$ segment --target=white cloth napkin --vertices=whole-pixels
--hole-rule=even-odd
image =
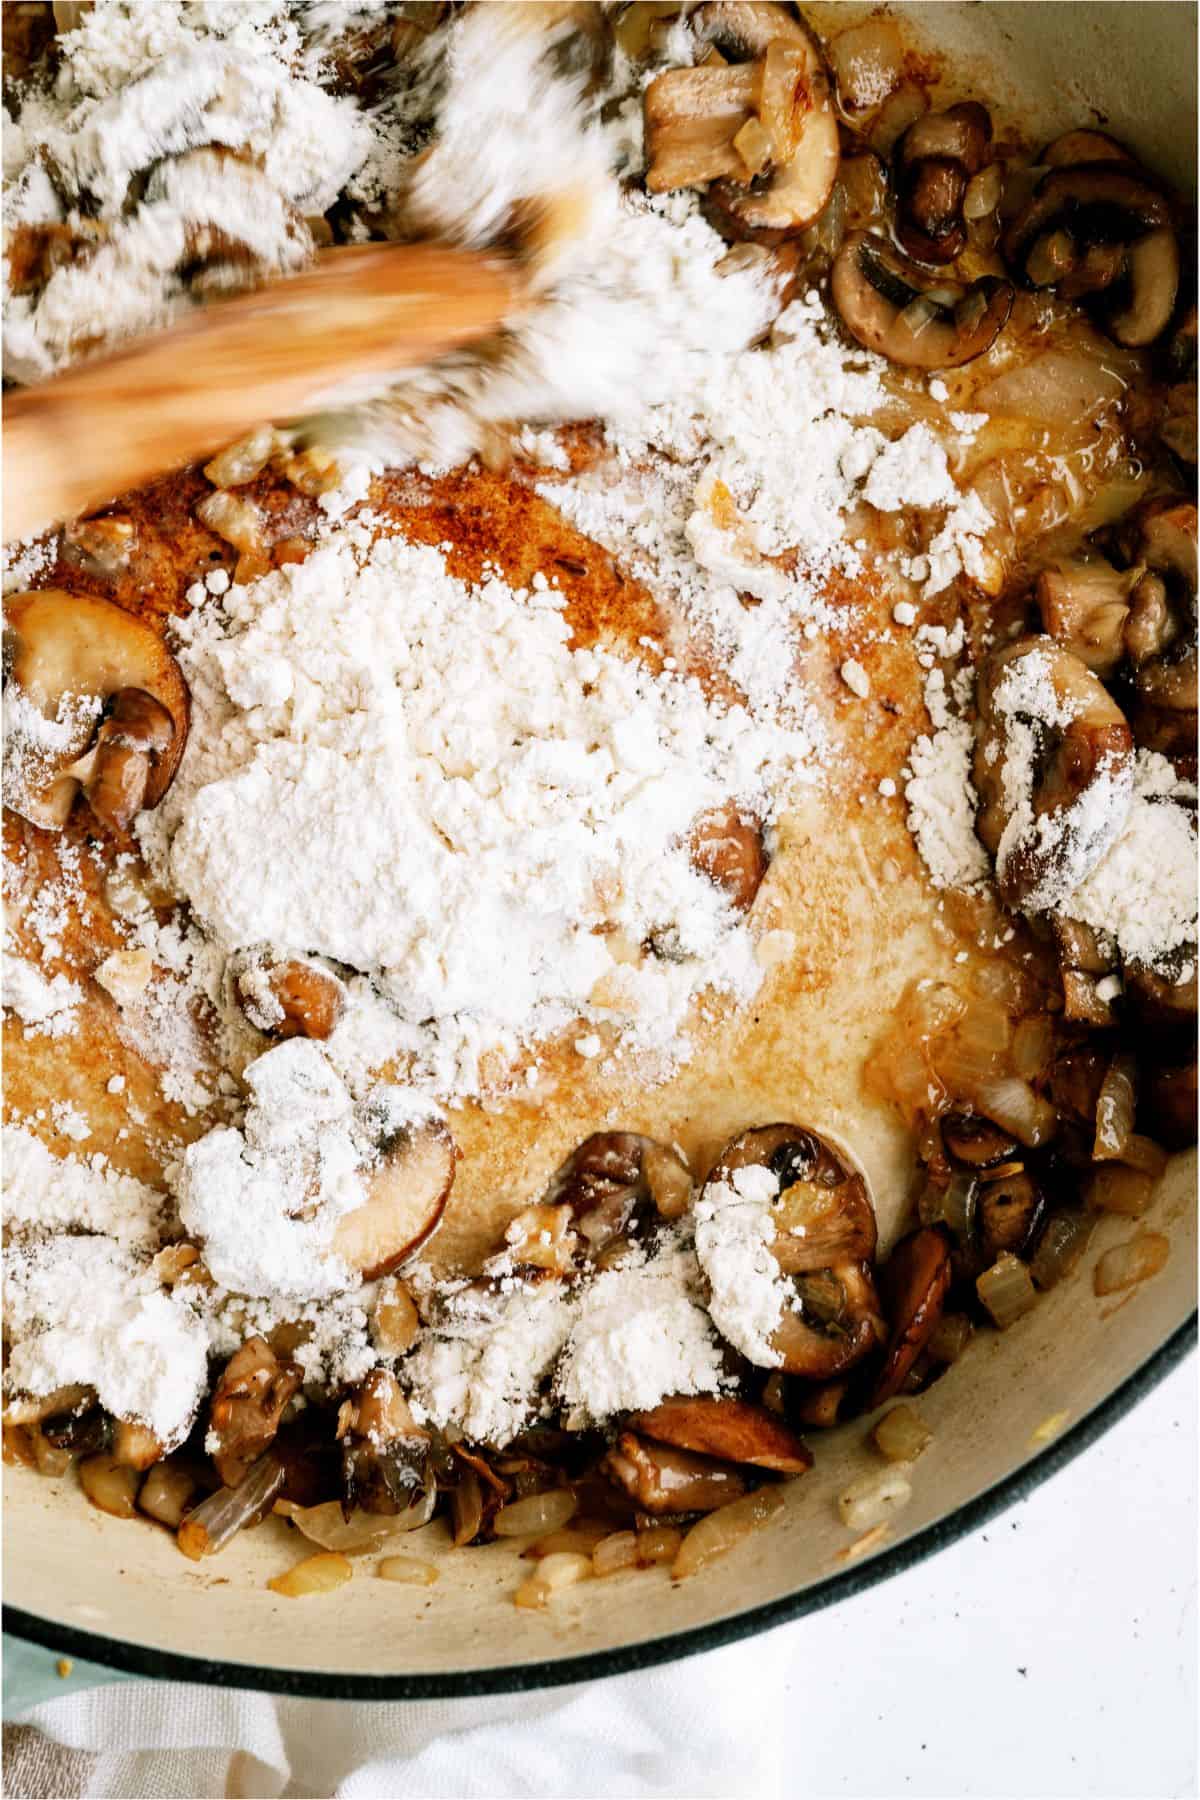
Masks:
[[[131,1683],[67,1696],[31,1710],[22,1720],[70,1751],[92,1753],[63,1767],[58,1790],[52,1785],[54,1747],[25,1739],[8,1761],[8,1793],[192,1800],[197,1796],[282,1797],[336,1796],[345,1800],[498,1800],[499,1796],[552,1800],[713,1796],[725,1800],[771,1800],[780,1793],[781,1687],[786,1662],[773,1635],[637,1675],[528,1694],[461,1700],[360,1705],[306,1701],[169,1683]],[[32,1768],[15,1787],[14,1775],[28,1756]]]

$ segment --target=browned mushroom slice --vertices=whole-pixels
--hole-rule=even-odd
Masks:
[[[623,1432],[600,1466],[605,1474],[631,1497],[641,1509],[653,1515],[711,1511],[741,1496],[748,1486],[740,1471],[708,1457],[661,1444],[647,1442],[630,1432]]]
[[[724,1181],[735,1170],[760,1164],[770,1170],[779,1183],[779,1196],[772,1206],[775,1229],[772,1251],[783,1272],[794,1274],[830,1268],[844,1262],[871,1262],[875,1253],[878,1228],[864,1178],[834,1147],[816,1133],[792,1124],[774,1124],[742,1133],[728,1144],[707,1178],[709,1183]]]
[[[747,911],[753,903],[768,866],[760,828],[730,805],[703,815],[692,828],[688,840],[692,863],[728,896],[731,905],[739,912]]]
[[[1168,711],[1195,713],[1197,705],[1197,508],[1193,502],[1163,495],[1137,509],[1124,528],[1123,537],[1128,554],[1142,573],[1133,589],[1133,610],[1126,635],[1138,693],[1144,704]]]
[[[1045,1216],[1046,1202],[1044,1191],[1029,1173],[1018,1165],[1014,1171],[985,1182],[980,1187],[976,1212],[982,1252],[990,1265],[1003,1251],[1022,1256],[1031,1245]]]
[[[869,1263],[842,1263],[830,1270],[818,1293],[811,1277],[797,1277],[796,1288],[801,1310],[786,1310],[771,1339],[783,1372],[813,1380],[828,1380],[852,1369],[883,1342],[887,1330]]]
[[[700,1396],[671,1398],[629,1420],[631,1429],[642,1436],[684,1450],[716,1457],[730,1463],[757,1466],[792,1475],[805,1473],[812,1465],[812,1453],[782,1419],[765,1408],[739,1399]]]
[[[339,1219],[332,1240],[331,1252],[369,1281],[387,1275],[409,1260],[431,1235],[441,1219],[454,1180],[457,1152],[448,1130],[438,1121],[430,1119],[397,1134],[385,1146],[379,1163],[367,1176],[369,1196],[364,1204]]]
[[[283,1040],[297,1035],[323,1041],[333,1033],[345,1008],[346,990],[341,980],[319,964],[295,957],[277,961],[263,955],[251,954],[238,959],[231,973],[237,998],[250,1023],[265,1034]]]
[[[415,1423],[394,1375],[384,1367],[373,1370],[339,1412],[338,1433],[342,1446],[343,1501],[346,1512],[356,1506],[369,1513],[393,1515],[404,1513],[425,1498],[432,1502],[435,1487],[429,1466],[430,1438]]]
[[[1147,345],[1160,335],[1170,321],[1179,284],[1179,255],[1169,202],[1159,187],[1138,168],[1111,159],[1052,169],[1038,184],[1030,200],[1009,223],[1002,241],[1006,261],[1030,287],[1062,286],[1064,292],[1100,294],[1100,320],[1117,342],[1131,346]]]
[[[1074,890],[1114,842],[1125,821],[1132,784],[1132,736],[1123,714],[1093,673],[1049,637],[1022,638],[990,657],[976,683],[979,719],[973,776],[979,797],[978,836],[996,860],[997,883],[1004,902],[1012,908],[1044,909]]]
[[[897,191],[897,237],[906,251],[920,261],[940,265],[954,260],[966,245],[968,233],[962,207],[969,180],[982,168],[993,130],[986,108],[976,102],[963,102],[942,112],[924,114],[905,131],[896,147]]]
[[[124,836],[137,813],[158,804],[174,776],[188,732],[188,695],[177,664],[153,629],[108,601],[47,589],[5,600],[5,683],[10,733],[4,776],[4,801],[29,822],[54,831],[63,828],[78,792],[83,791],[99,821]]]
[[[884,1328],[869,1266],[876,1244],[876,1220],[863,1178],[826,1140],[798,1125],[778,1124],[747,1131],[730,1142],[711,1171],[703,1191],[710,1210],[697,1229],[697,1253],[711,1287],[710,1312],[719,1330],[749,1359],[810,1379],[828,1379],[849,1370],[883,1340]],[[761,1167],[772,1177],[765,1250],[777,1273],[778,1320],[769,1337],[769,1356],[762,1345],[742,1337],[736,1324],[737,1294],[731,1291],[723,1253],[727,1207],[735,1218],[743,1200],[737,1181],[738,1172]]]
[[[643,1226],[641,1210],[648,1205],[657,1218],[669,1220],[681,1217],[691,1204],[692,1183],[689,1171],[676,1152],[648,1137],[626,1132],[597,1133],[584,1140],[557,1171],[547,1191],[547,1204],[567,1208],[591,1258],[596,1259],[615,1243]]]
[[[957,1162],[973,1169],[984,1170],[1009,1160],[1017,1153],[1017,1142],[1012,1136],[987,1119],[971,1113],[952,1113],[941,1120],[941,1136],[946,1149]]]
[[[1037,581],[1035,593],[1045,631],[1101,678],[1112,675],[1124,659],[1126,626],[1130,620],[1132,595],[1138,577],[1118,570],[1102,559],[1065,561],[1043,571]]]
[[[892,1330],[884,1362],[869,1404],[874,1409],[899,1391],[940,1320],[951,1281],[951,1257],[949,1240],[939,1227],[920,1227],[896,1245],[882,1271],[881,1281]]]
[[[1126,991],[1135,1020],[1143,1032],[1161,1035],[1192,1029],[1197,1013],[1196,945],[1190,945],[1175,957],[1179,969],[1172,971],[1158,971],[1135,960],[1126,962],[1124,970]]]
[[[931,286],[928,273],[876,235],[856,232],[847,238],[832,267],[832,298],[842,322],[859,343],[899,364],[930,369],[958,367],[987,351],[1009,318],[1014,297],[1010,283],[986,276],[968,287],[943,281]]]
[[[210,1453],[225,1486],[236,1489],[252,1464],[275,1439],[284,1410],[301,1384],[300,1370],[277,1357],[261,1337],[252,1337],[230,1358],[215,1387],[210,1408]]]
[[[809,77],[810,104],[803,116],[795,151],[787,162],[744,188],[731,180],[715,181],[704,198],[704,212],[710,223],[728,242],[750,241],[768,245],[777,244],[802,232],[819,217],[829,200],[839,168],[840,141],[826,76],[818,67]]]

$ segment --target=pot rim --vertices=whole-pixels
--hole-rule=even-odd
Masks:
[[[1196,1347],[1198,1314],[1194,1310],[1137,1369],[1061,1436],[967,1502],[889,1550],[823,1578],[800,1591],[712,1622],[626,1647],[459,1673],[367,1675],[290,1669],[168,1651],[82,1630],[20,1608],[4,1607],[4,1629],[27,1642],[132,1675],[320,1699],[379,1702],[469,1697],[536,1690],[631,1673],[712,1650],[820,1611],[906,1571],[984,1525],[1021,1500],[1091,1446],[1125,1416]]]

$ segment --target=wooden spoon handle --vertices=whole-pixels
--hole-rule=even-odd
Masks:
[[[325,251],[309,271],[202,310],[180,325],[8,398],[4,420],[5,483],[4,538],[10,542],[69,518],[192,458],[210,453],[263,421],[279,421],[338,402],[338,390],[356,378],[397,374],[496,330],[522,304],[521,280],[513,265],[484,254],[423,245],[372,244]]]

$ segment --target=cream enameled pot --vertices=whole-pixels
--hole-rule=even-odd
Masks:
[[[966,1355],[920,1402],[936,1437],[918,1468],[913,1499],[876,1552],[849,1561],[834,1499],[849,1479],[874,1465],[861,1421],[820,1438],[815,1470],[789,1488],[783,1516],[700,1577],[674,1586],[656,1574],[635,1598],[626,1579],[588,1585],[557,1611],[517,1612],[510,1601],[517,1573],[505,1545],[441,1556],[441,1578],[432,1589],[379,1589],[367,1571],[330,1599],[298,1606],[266,1591],[265,1579],[285,1565],[275,1522],[242,1537],[210,1564],[188,1563],[165,1533],[114,1520],[87,1506],[73,1485],[5,1471],[7,1629],[63,1653],[155,1675],[341,1697],[381,1698],[484,1691],[579,1679],[676,1657],[822,1607],[914,1562],[1013,1501],[1111,1426],[1195,1341],[1195,1159],[1174,1162],[1145,1224],[1170,1235],[1171,1258],[1159,1277],[1126,1295],[1099,1302],[1090,1291],[1091,1254],[1079,1279],[1061,1285],[1007,1335],[980,1333]],[[1195,188],[1195,8],[1189,4],[964,4],[899,6],[924,42],[946,54],[948,85],[957,96],[974,91],[1045,138],[1076,124],[1098,121],[1190,193]],[[817,27],[837,30],[868,14],[866,6],[828,5],[806,8]],[[1107,1219],[1096,1234],[1095,1252],[1129,1234],[1129,1221]]]

